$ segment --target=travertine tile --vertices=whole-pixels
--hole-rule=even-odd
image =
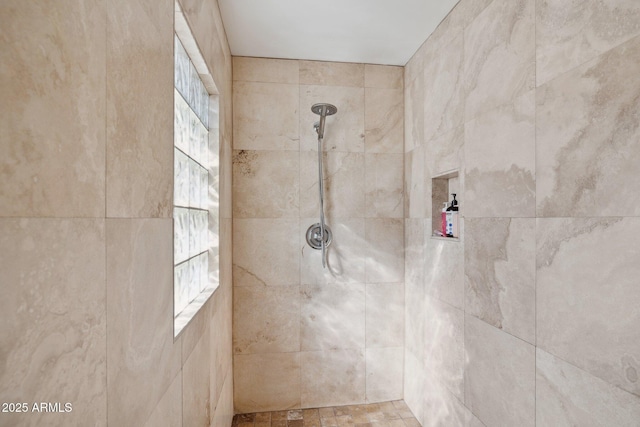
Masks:
[[[325,215],[330,218],[361,218],[365,216],[365,154],[348,152],[329,152],[323,154],[324,186],[324,203]],[[319,215],[320,209],[318,187],[318,152],[300,152],[300,217],[309,217]]]
[[[299,61],[300,78],[299,80],[301,85],[349,86],[362,88],[364,87],[365,75],[365,64],[332,62],[312,61]]]
[[[299,207],[299,152],[234,150],[233,163],[233,214],[235,218],[261,218],[298,217]]]
[[[421,427],[444,427],[448,426],[481,427],[486,427],[457,397],[452,394],[441,384],[437,381],[429,380],[425,386],[424,403],[424,423]]]
[[[405,418],[407,419],[403,419],[403,422],[406,427],[418,427],[422,426],[423,423],[417,419],[415,418]]]
[[[322,284],[320,285],[303,285],[301,289],[301,349],[304,351],[365,348],[365,284]]]
[[[351,407],[353,408],[357,408],[357,413],[359,414],[363,414],[367,416],[368,416],[369,413],[376,412],[380,412],[380,404],[378,403],[368,403],[370,404],[353,406]],[[356,410],[352,409],[352,414],[356,415]]]
[[[330,350],[314,352],[300,352],[302,371],[302,407],[314,407],[365,402],[365,355],[363,349],[344,349],[342,350]]]
[[[274,287],[252,286],[250,287],[236,287],[233,293],[234,303],[233,320],[234,354],[240,354],[292,352],[300,350],[300,286],[280,286]]]
[[[454,39],[461,35],[464,29],[462,16],[457,11],[465,1],[452,2],[452,10],[449,6],[450,11],[438,24],[431,34],[428,37],[426,42],[421,46],[421,50],[424,50],[425,62],[427,61],[432,52],[440,49],[445,45],[449,43]],[[473,0],[477,2],[479,0]]]
[[[536,132],[537,136],[536,156],[538,177],[536,191],[538,216],[636,216],[640,214],[640,170],[637,166],[640,162],[640,146],[636,143],[640,138],[640,128],[638,124],[640,105],[637,100],[640,95],[640,80],[636,78],[640,69],[640,36],[539,88],[536,92],[537,110]]]
[[[297,85],[275,83],[235,82],[233,92],[233,147],[237,150],[299,150],[299,89]]]
[[[450,14],[453,15],[454,21],[458,21],[465,27],[471,24],[475,19],[487,6],[491,4],[493,0],[482,0],[464,1],[459,1]]]
[[[321,408],[319,409],[305,409],[301,412],[303,412],[303,419],[306,421],[315,420],[315,419],[319,420],[320,418],[320,412],[319,414],[320,409],[324,409],[326,408]]]
[[[365,131],[365,151],[368,153],[402,153],[404,149],[403,144],[403,112],[404,104],[402,88],[386,89],[388,88],[365,88],[365,115],[364,119]]]
[[[211,404],[216,406],[212,412],[212,418],[211,427],[228,427],[232,425],[234,413],[233,379],[232,371],[231,367],[229,367],[222,389],[220,396],[217,402]]]
[[[213,302],[212,315],[210,322],[211,326],[209,329],[211,346],[210,364],[211,380],[210,388],[211,404],[211,413],[217,412],[216,405],[226,399],[223,393],[228,393],[223,387],[230,387],[225,383],[233,381],[232,369],[233,347],[233,338],[232,333],[233,313],[232,288],[230,283],[228,283],[216,291],[212,298]],[[231,404],[231,417],[233,414],[233,407]],[[233,401],[233,393],[231,390],[231,401]]]
[[[387,402],[382,402],[378,404],[378,406],[383,414],[386,413],[390,412],[395,411],[395,408],[392,402],[390,401],[385,401]],[[387,419],[389,418],[384,418]]]
[[[421,69],[416,78],[410,81],[405,77],[406,82],[404,92],[404,152],[407,153],[424,144],[424,134],[425,126],[424,119],[425,97],[425,78],[424,73]],[[409,65],[406,66],[408,71]]]
[[[405,154],[404,161],[404,173],[405,177],[404,186],[404,216],[410,218],[422,218],[426,217],[427,199],[430,206],[431,192],[431,186],[427,184],[427,177],[430,176],[430,171],[426,169],[425,160],[425,147],[421,145],[417,147],[413,150]]]
[[[234,356],[234,382],[235,410],[240,413],[269,411],[285,408],[301,408],[301,386],[300,353],[273,353],[271,354],[239,355]]]
[[[343,405],[335,407],[334,406],[334,411],[336,419],[336,421],[339,421],[342,416],[342,420],[345,420],[347,416],[351,416],[351,408],[356,407],[358,407],[355,405]]]
[[[323,407],[319,408],[319,414],[320,418],[328,418],[335,417],[335,413],[333,407]]]
[[[173,88],[173,3],[165,0],[151,7],[142,3],[120,0],[109,3],[107,10],[107,66],[108,73],[106,81],[107,95],[106,127],[107,131],[106,160],[106,217],[171,217],[173,202],[173,137],[174,93],[171,89],[159,90],[159,87]]]
[[[421,45],[410,59],[405,65],[404,70],[404,74],[403,79],[405,84],[405,88],[409,85],[413,83],[419,76],[423,75],[424,61],[426,47],[428,43],[425,42]]]
[[[144,425],[146,427],[171,427],[181,425],[182,421],[182,372],[179,371],[149,417]]]
[[[640,273],[640,249],[636,243],[640,233],[640,220],[636,218],[566,219],[545,219],[537,219],[537,302],[537,343],[539,347],[585,370],[591,374],[632,393],[640,396],[640,385],[638,381],[640,346],[637,326],[640,321],[640,289],[637,285],[637,278]]]
[[[405,402],[402,400],[396,400],[391,402],[396,410],[399,412],[402,412],[410,410],[409,409]]]
[[[368,417],[372,427],[389,427],[389,425],[385,418],[384,414],[381,412],[373,412],[368,414]]]
[[[338,425],[337,420],[335,416],[331,416],[333,417],[326,417],[321,419],[321,426],[324,427],[338,427]]]
[[[402,398],[403,394],[403,381],[402,377],[403,363],[403,347],[388,347],[386,348],[366,348],[366,398],[367,402],[379,402]]]
[[[233,56],[233,81],[256,82],[283,83],[298,85],[299,81],[299,61],[295,60],[286,60],[266,58],[242,57]],[[277,101],[280,102],[280,96]]]
[[[337,416],[336,418],[337,426],[340,427],[353,427],[354,423],[351,415],[345,415],[341,416]]]
[[[424,285],[426,294],[436,298],[453,306],[459,308],[464,308],[464,254],[465,246],[463,242],[459,241],[448,241],[440,239],[435,239],[431,237],[433,228],[432,221],[425,220],[425,259],[430,261],[424,262]]]
[[[181,353],[181,358],[183,366],[192,353],[204,334],[210,335],[212,310],[212,299],[209,299],[193,317],[180,334]]]
[[[289,410],[287,413],[287,419],[288,421],[295,420],[303,420],[303,413],[301,409],[297,409],[299,410]]]
[[[464,339],[464,311],[431,298],[427,298],[424,313],[425,333],[424,342],[425,348],[424,353],[425,357],[424,362],[429,378],[440,383],[459,400],[464,401],[464,374],[465,362]],[[425,419],[429,418],[426,412]]]
[[[364,86],[367,88],[378,88],[401,89],[403,88],[403,77],[404,67],[375,65],[369,64],[364,64]]]
[[[0,339],[3,361],[0,365],[0,402],[71,402],[74,410],[64,414],[52,413],[2,414],[2,424],[17,425],[23,423],[30,425],[79,425],[90,419],[97,425],[105,426],[107,414],[105,280],[105,239],[104,220],[94,219],[0,219],[0,282],[3,286],[0,301]]]
[[[365,252],[366,256],[365,263],[365,278],[367,283],[398,283],[403,281],[404,275],[404,221],[401,219],[389,218],[371,218],[365,220]]]
[[[255,414],[254,420],[257,424],[258,423],[266,422],[271,423],[271,412],[260,412]],[[241,418],[241,415],[237,416]]]
[[[535,347],[479,320],[472,316],[465,315],[465,348],[467,356],[467,364],[465,372],[465,404],[485,425],[516,426],[535,426]]]
[[[425,220],[421,218],[405,218],[404,223],[404,251],[405,273],[404,277],[407,282],[411,282],[415,286],[419,286],[424,293],[424,271],[425,265],[424,261],[425,247]]]
[[[337,107],[337,113],[326,118],[324,133],[323,150],[328,151],[338,151],[363,152],[365,132],[364,123],[365,107],[364,103],[365,97],[365,90],[361,87],[327,86],[300,86],[300,122],[299,126],[300,134],[300,151],[317,151],[317,134],[314,128],[314,123],[319,121],[319,116],[311,111],[312,104],[321,103],[328,103]]]
[[[366,348],[394,347],[402,346],[404,342],[404,286],[400,283],[396,284],[366,284]]]
[[[403,166],[403,154],[371,154],[367,153],[365,156],[365,212],[368,217],[378,217],[399,218],[403,218],[403,181],[404,177]]]
[[[425,141],[429,141],[437,136],[456,128],[464,123],[463,45],[464,40],[461,32],[455,39],[429,52],[425,62],[424,77],[425,87],[424,108],[424,135]]]
[[[325,223],[331,228],[333,235],[333,241],[327,249],[327,268],[323,268],[321,250],[315,250],[306,243],[306,233],[309,226],[319,223],[319,217],[313,218],[304,218],[300,220],[300,228],[298,249],[301,254],[301,268],[300,282],[304,285],[310,284],[337,283],[365,283],[365,261],[364,246],[365,222],[364,218],[349,218],[339,219],[325,218]]]
[[[271,413],[272,415],[272,421],[286,421],[287,419],[287,415],[288,411],[284,410],[278,410],[280,411],[275,411]],[[240,419],[244,418],[241,414]]]
[[[2,9],[2,32],[3,48],[0,52],[2,102],[0,106],[0,146],[4,148],[0,161],[0,180],[2,187],[0,194],[0,217],[94,217],[103,215],[105,208],[105,72],[106,68],[105,43],[106,28],[104,3],[67,0],[61,3],[4,3]]]
[[[106,225],[107,299],[107,315],[109,319],[107,342],[108,415],[110,422],[120,425],[131,423],[141,425],[152,413],[181,367],[180,345],[174,345],[173,328],[173,240],[171,219],[149,219],[143,220],[109,219]],[[137,401],[133,407],[131,401]]]
[[[300,252],[298,246],[300,232],[298,219],[234,219],[233,238],[233,280],[235,286],[289,286],[298,284],[300,275]]]
[[[473,315],[490,324],[535,345],[535,282],[536,278],[535,255],[535,218],[470,218],[465,221],[465,230],[466,234],[464,267],[465,275],[465,309],[467,313]]]
[[[405,315],[405,335],[404,344],[406,352],[411,352],[422,361],[424,354],[424,321],[425,303],[424,260],[424,219],[405,219],[405,281],[404,285],[405,303],[404,309]]]
[[[210,340],[210,334],[204,333],[192,352],[183,365],[182,375],[183,383],[182,403],[183,419],[183,425],[198,426],[207,426],[210,422],[209,416],[211,372],[209,362],[211,349]]]
[[[565,362],[542,350],[538,349],[536,363],[537,374],[536,383],[536,419],[539,426],[607,425],[626,426],[632,426],[640,420],[640,398],[636,395],[628,393]]]
[[[540,85],[561,74],[592,59],[626,41],[640,34],[640,6],[635,0],[618,0],[596,1],[581,0],[570,2],[559,0],[536,0],[536,70],[537,84]]]
[[[480,113],[487,112],[501,105],[512,103],[515,99],[535,87],[535,4],[533,0],[493,0],[465,30],[464,53],[465,51],[464,67],[466,100],[465,109],[465,122],[473,119]]]
[[[431,176],[426,176],[427,182],[427,186],[432,184],[427,180],[433,177],[441,175],[454,170],[458,170],[459,178],[463,178],[464,166],[464,144],[465,140],[464,133],[464,126],[460,126],[444,133],[430,141],[426,142],[425,151],[425,164],[431,172]],[[463,192],[461,190],[458,198],[460,209],[464,207],[462,201]],[[426,212],[430,212],[431,208],[430,200],[427,200]]]
[[[479,116],[465,125],[465,200],[464,217],[535,217],[536,177],[536,165],[535,92],[531,91],[515,100],[515,104],[505,105]]]
[[[404,362],[404,399],[411,411],[416,417],[421,426],[425,423],[424,416],[424,400],[426,379],[424,365],[422,358],[418,359],[412,352],[405,351]]]

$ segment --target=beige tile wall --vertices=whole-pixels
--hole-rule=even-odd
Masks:
[[[234,337],[235,404],[237,413],[384,401],[402,398],[404,293],[403,232],[403,73],[401,67],[235,57],[234,62]],[[319,221],[317,141],[312,125],[319,117],[310,111],[312,103],[327,102],[337,105],[338,113],[327,118],[324,143],[325,213],[335,238],[328,254],[331,270],[322,270],[320,253],[307,246],[304,235],[310,225]]]
[[[12,414],[0,413],[0,425],[192,426],[201,425],[229,426],[233,417],[231,258],[231,59],[216,0],[181,0],[181,5],[221,93],[221,286],[177,341],[173,337],[172,243],[173,49],[174,1],[64,1],[52,3],[5,1],[0,7],[0,36],[7,46],[1,50],[2,129],[0,143],[4,154],[0,162],[0,402],[72,402],[72,413]]]
[[[640,3],[626,0],[568,2],[561,0],[461,0],[405,67],[405,340],[404,399],[424,426],[475,425],[497,426],[636,425],[640,414],[640,338],[638,334],[640,294],[637,284],[640,195],[640,101]],[[459,242],[432,239],[431,177],[453,169],[460,170],[462,235]]]

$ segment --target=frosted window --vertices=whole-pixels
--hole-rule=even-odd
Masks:
[[[175,39],[174,98],[174,280],[174,311],[176,335],[196,312],[202,303],[201,295],[212,292],[218,285],[218,218],[219,196],[218,192],[219,170],[218,111],[217,96],[210,95],[187,51],[177,35]]]
[[[190,68],[191,62],[185,49],[176,35],[174,38],[175,66],[174,73],[174,86],[184,98],[188,98],[189,90],[189,82],[191,69]]]
[[[189,178],[190,180],[189,171],[189,159],[183,152],[176,148],[174,151],[174,205],[185,207],[189,206]]]

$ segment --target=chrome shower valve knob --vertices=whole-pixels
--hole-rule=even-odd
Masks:
[[[307,231],[306,236],[306,240],[310,247],[319,251],[322,247],[322,238],[321,240],[322,233],[320,223],[317,223],[310,226]],[[324,244],[325,248],[331,244],[332,240],[332,233],[328,225],[324,224]]]

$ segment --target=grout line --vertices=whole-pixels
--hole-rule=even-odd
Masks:
[[[534,311],[534,335],[533,339],[534,357],[534,369],[533,373],[534,383],[534,405],[533,412],[534,425],[537,425],[537,335],[537,274],[538,270],[537,234],[538,229],[537,224],[537,219],[534,219],[534,284],[534,299],[533,303]],[[534,197],[534,217],[537,217],[537,170],[538,172],[537,163],[537,119],[538,115],[536,99],[537,97],[537,64],[537,30],[538,32],[537,24],[538,20],[537,9],[537,1],[533,3],[534,26],[534,66],[533,70],[534,76],[534,130],[534,173],[535,181],[533,199]]]
[[[301,195],[302,169],[303,156],[305,152],[302,148],[303,141],[301,129],[301,102],[300,67],[300,61],[296,59],[297,71],[297,99],[298,119],[296,124],[298,140],[298,229],[299,237],[302,238],[303,228]],[[298,372],[299,386],[297,403],[299,407],[302,407],[303,381],[303,362],[302,351],[303,329],[303,293],[302,278],[303,274],[302,270],[303,264],[302,259],[303,257],[302,252],[298,259],[298,296],[299,300],[298,335],[298,350],[296,353],[298,356]],[[304,242],[302,251],[304,250]]]
[[[589,63],[601,60],[603,56],[608,54],[612,51],[618,49],[623,45],[637,38],[640,39],[640,35],[636,35],[629,38],[615,45],[603,52],[601,52],[595,56],[569,69],[556,74],[552,77],[542,83],[538,84],[537,80],[534,80],[535,84],[535,89],[540,88],[549,84],[559,79],[577,71],[579,69],[586,66]],[[537,55],[534,59],[537,65]],[[536,46],[536,56],[537,54],[537,44]],[[535,74],[535,68],[534,70],[534,76]]]
[[[106,3],[105,8],[105,42],[104,46],[105,58],[104,103],[104,199],[104,218],[103,222],[104,226],[104,266],[105,270],[104,291],[105,301],[104,305],[105,315],[105,396],[105,422],[109,425],[109,371],[108,342],[109,332],[108,309],[108,258],[107,254],[108,246],[108,239],[107,226],[108,218],[107,201],[108,187],[107,170],[108,164],[107,160],[108,134],[108,127],[109,111],[108,104],[109,58],[109,13],[110,3]]]

